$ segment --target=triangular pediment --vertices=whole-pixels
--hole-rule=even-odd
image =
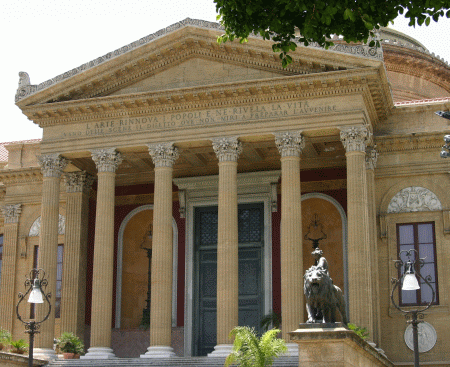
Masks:
[[[249,66],[245,66],[200,58],[192,58],[182,62],[179,64],[155,74],[134,84],[130,85],[111,94],[112,95],[121,95],[174,89],[203,86],[233,82],[238,82],[271,78],[282,76],[279,72],[263,70]]]

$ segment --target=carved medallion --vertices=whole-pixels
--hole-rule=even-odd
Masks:
[[[440,201],[434,193],[427,188],[411,186],[403,189],[396,194],[391,200],[388,207],[388,213],[416,212],[419,211],[428,211],[443,210]]]
[[[418,324],[418,338],[419,352],[422,353],[426,352],[432,349],[436,343],[437,339],[437,335],[436,331],[432,325],[426,322],[422,322]],[[413,329],[411,324],[406,329],[404,334],[404,338],[405,342],[409,349],[414,350],[413,339]]]

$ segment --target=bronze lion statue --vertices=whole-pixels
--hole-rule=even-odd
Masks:
[[[304,279],[304,293],[306,297],[306,306],[308,317],[307,323],[336,323],[336,309],[340,313],[342,322],[346,325],[347,323],[347,318],[345,308],[345,302],[342,290],[333,284],[331,277],[329,276],[328,269],[317,265],[313,265],[305,272]]]

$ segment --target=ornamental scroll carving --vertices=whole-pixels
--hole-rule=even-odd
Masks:
[[[5,219],[5,224],[14,223],[18,223],[21,212],[21,204],[14,204],[10,205],[7,205],[1,208],[1,211]]]
[[[38,157],[39,163],[41,167],[41,171],[44,177],[54,177],[59,178],[64,170],[68,163],[66,159],[62,157],[58,154],[50,154],[46,155],[42,155]]]
[[[237,160],[243,149],[242,144],[237,137],[222,137],[220,138],[212,139],[212,143],[213,149],[219,162],[232,161],[237,161]]]
[[[275,133],[275,142],[278,149],[282,157],[294,156],[299,157],[305,145],[304,137],[302,136],[301,131],[292,132],[286,131],[288,132],[283,132]]]
[[[364,152],[366,151],[366,146],[370,139],[371,134],[367,128],[363,126],[352,126],[350,127],[345,127],[341,128],[340,138],[347,152],[357,151]]]
[[[155,144],[147,144],[148,150],[153,162],[156,167],[173,167],[173,165],[179,156],[179,150],[175,147],[173,143],[157,143]]]
[[[440,201],[434,193],[428,189],[423,187],[412,186],[403,189],[396,194],[391,200],[388,206],[387,213],[402,213],[407,212],[430,211],[442,210],[442,206]]]
[[[33,223],[31,227],[29,232],[29,236],[32,237],[40,236],[41,218],[42,217],[38,217]],[[58,235],[64,235],[65,233],[65,216],[59,214],[58,229]]]
[[[83,192],[81,191],[89,192],[90,189],[94,180],[93,176],[88,174],[84,170],[79,172],[67,173],[64,177],[66,185],[66,192],[70,193]]]
[[[116,151],[115,148],[107,148],[105,149],[96,149],[91,151],[93,161],[96,165],[98,172],[115,172],[118,167],[122,161],[123,157],[121,153]]]

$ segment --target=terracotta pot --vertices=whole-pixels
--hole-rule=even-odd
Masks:
[[[22,355],[26,353],[24,352],[26,351],[13,349],[12,348],[11,353],[20,354]]]
[[[4,348],[4,344],[0,343],[0,350],[3,350]]]
[[[75,353],[63,353],[64,360],[65,359],[79,359],[80,357],[80,355]]]

